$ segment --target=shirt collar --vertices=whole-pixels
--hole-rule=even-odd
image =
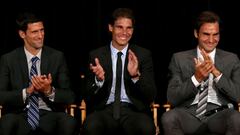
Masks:
[[[123,56],[126,56],[127,51],[128,47],[128,44],[126,45],[124,49],[120,50],[119,50],[113,47],[112,42],[111,42],[110,46],[112,55],[117,56],[117,53],[120,51],[123,53]]]
[[[28,63],[31,63],[31,59],[34,57],[36,57],[33,55],[24,47],[24,49],[27,59]],[[41,60],[41,56],[42,50],[41,48],[40,50],[37,55],[36,55],[39,59],[40,60]]]
[[[212,52],[208,53],[208,54],[214,63],[216,51],[216,47]],[[197,57],[202,59],[203,60],[204,60],[200,50],[198,46],[197,49]]]

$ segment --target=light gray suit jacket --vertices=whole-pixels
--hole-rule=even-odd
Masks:
[[[197,49],[196,49],[175,53],[172,58],[169,67],[170,72],[169,73],[170,80],[169,81],[167,93],[168,102],[172,104],[173,106],[178,107],[189,107],[193,101],[195,97],[198,92],[198,90],[192,82],[191,78],[194,74],[195,68],[194,58],[197,58]],[[218,82],[213,84],[218,96],[222,99],[222,104],[232,103],[235,104],[240,101],[240,64],[239,59],[236,54],[235,54],[218,49],[217,48],[215,58],[215,65],[218,70],[222,73],[222,76]]]

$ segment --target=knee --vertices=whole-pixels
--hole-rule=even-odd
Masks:
[[[229,120],[229,122],[233,124],[234,125],[239,126],[240,124],[240,113],[236,111],[236,112],[232,114]]]
[[[74,118],[70,116],[66,115],[64,116],[63,116],[59,123],[61,125],[63,125],[63,127],[73,128],[76,127],[77,123],[77,120]]]
[[[18,116],[14,114],[8,114],[4,115],[1,119],[1,124],[2,122],[1,126],[11,126],[9,125],[13,126],[17,126],[18,122]]]
[[[154,124],[150,123],[146,124],[147,123],[141,123],[143,124],[139,127],[140,131],[139,135],[141,134],[146,135],[151,135],[155,134],[156,129],[155,128]]]
[[[104,129],[103,124],[102,122],[96,119],[92,119],[91,117],[88,117],[83,124],[83,130],[84,134],[91,134],[93,133],[94,135],[94,132],[98,132],[99,134],[103,131],[100,130]]]
[[[170,110],[172,111],[165,112],[162,116],[161,118],[161,122],[164,126],[165,125],[169,123],[174,123],[176,121],[177,115],[174,111]]]

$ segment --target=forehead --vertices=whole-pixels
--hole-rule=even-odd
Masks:
[[[210,32],[208,33],[215,32],[219,32],[219,23],[215,22],[216,23],[205,23],[201,26],[199,31],[202,32]]]
[[[132,25],[132,20],[128,18],[124,17],[120,17],[116,19],[114,23],[116,25],[118,25],[123,24],[121,25],[125,24],[133,26]]]
[[[32,30],[41,29],[44,27],[43,24],[43,22],[35,22],[33,23],[29,23],[28,26],[28,30]]]

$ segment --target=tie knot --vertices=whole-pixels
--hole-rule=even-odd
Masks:
[[[124,54],[120,51],[117,53],[118,57],[120,57]]]
[[[40,59],[36,56],[31,59],[31,60],[34,65],[37,61],[38,60]]]

